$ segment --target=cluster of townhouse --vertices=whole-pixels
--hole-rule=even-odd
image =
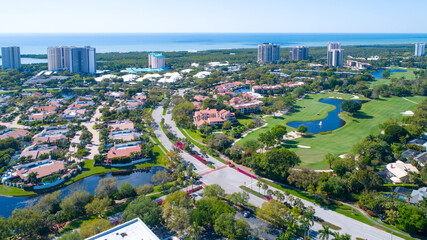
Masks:
[[[246,88],[247,86],[248,85],[242,82],[236,81],[234,82],[226,83],[219,85],[215,86],[215,90],[218,94],[222,95],[229,94],[234,94],[234,90],[235,91],[239,89]]]
[[[8,138],[11,137],[15,139],[21,139],[30,134],[29,131],[22,129],[11,129],[10,128],[0,131],[0,140],[3,140]]]
[[[204,124],[206,124],[210,126],[221,126],[225,123],[223,122],[229,121],[233,123],[237,121],[235,115],[236,114],[224,109],[219,111],[216,109],[209,109],[208,107],[208,109],[196,111],[194,114],[193,119],[194,124],[198,127],[199,127]]]
[[[354,60],[347,60],[345,65],[343,66],[352,70],[364,70],[369,69],[373,66],[370,64],[365,62],[361,62]]]
[[[73,103],[65,110],[64,111],[61,116],[69,121],[70,121],[74,119],[83,120],[84,116],[87,112],[89,107],[95,106],[95,102],[92,101],[93,96],[89,95],[88,96],[84,96],[78,97],[76,101]]]
[[[196,109],[198,109],[198,110],[202,108],[202,103],[204,100],[209,98],[208,96],[198,95],[197,95],[193,97],[194,101],[192,102]]]
[[[111,129],[108,138],[112,143],[107,155],[105,162],[106,165],[112,165],[112,159],[128,157],[132,157],[132,153],[137,153],[141,152],[141,146],[142,142],[140,141],[142,134],[136,131],[135,127],[133,122],[129,120],[120,120],[116,121],[108,122],[108,127]]]
[[[49,99],[46,105],[35,107],[36,111],[33,113],[28,115],[28,121],[34,121],[43,120],[47,117],[58,113],[60,108],[66,103],[66,100],[63,98],[59,99]]]

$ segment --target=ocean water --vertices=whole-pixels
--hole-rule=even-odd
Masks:
[[[60,45],[71,46],[92,46],[96,48],[98,52],[118,52],[141,51],[188,51],[222,49],[249,48],[255,48],[259,43],[270,42],[277,43],[284,47],[300,45],[311,46],[326,46],[328,42],[333,41],[341,42],[344,45],[362,45],[385,44],[411,44],[417,42],[427,42],[427,34],[328,34],[330,33],[320,34],[272,33],[256,33],[252,34],[246,33],[239,34],[227,33],[156,33],[154,34],[144,33],[132,34],[0,34],[0,46],[21,46],[21,54],[46,54],[47,47]]]

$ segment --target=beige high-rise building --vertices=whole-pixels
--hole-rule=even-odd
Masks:
[[[71,47],[58,46],[56,47],[49,47],[47,51],[48,59],[48,70],[50,71],[54,71],[69,70],[70,68],[70,49],[74,47]]]
[[[280,58],[280,46],[279,44],[266,43],[258,45],[258,62],[263,63],[276,63]]]

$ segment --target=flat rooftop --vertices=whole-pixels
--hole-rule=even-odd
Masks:
[[[160,240],[145,224],[141,219],[137,218],[134,219],[110,229],[98,234],[86,239],[87,240]]]

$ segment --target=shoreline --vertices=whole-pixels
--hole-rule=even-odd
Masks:
[[[61,190],[61,189],[73,184],[77,183],[89,177],[96,175],[105,175],[111,173],[111,174],[115,173],[130,174],[139,170],[150,169],[153,167],[165,167],[161,165],[155,165],[153,166],[146,167],[131,169],[114,170],[103,172],[90,174],[90,175],[84,177],[72,182],[69,182],[72,180],[70,180],[52,188],[46,189],[46,191],[36,192],[34,194],[24,195],[8,195],[0,194],[0,197],[8,197],[12,198],[17,197],[35,197],[40,195],[49,193],[53,192],[57,190]],[[10,186],[6,186],[2,185],[2,186],[6,187]],[[26,190],[21,189],[25,192]]]

